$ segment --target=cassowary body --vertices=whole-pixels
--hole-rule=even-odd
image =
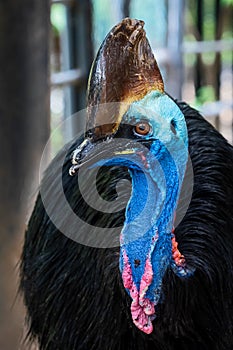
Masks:
[[[223,137],[195,110],[184,103],[167,102],[174,105],[174,110],[178,107],[184,116],[188,134],[188,150],[192,166],[185,162],[177,173],[177,181],[167,175],[166,183],[173,179],[168,203],[171,207],[164,231],[159,221],[154,221],[144,235],[138,237],[132,242],[126,240],[134,234],[134,213],[143,192],[139,185],[144,178],[140,170],[128,161],[136,154],[130,142],[135,139],[154,155],[152,148],[159,144],[152,134],[146,139],[144,135],[137,136],[132,130],[141,132],[132,121],[127,125],[129,111],[135,103],[123,94],[128,106],[121,113],[121,119],[92,130],[89,125],[89,144],[81,138],[59,154],[47,169],[35,207],[28,226],[22,258],[21,271],[21,287],[24,293],[28,313],[30,337],[38,339],[40,349],[94,350],[153,349],[157,350],[194,349],[233,349],[233,327],[233,245],[232,241],[233,221],[233,150]],[[91,199],[94,191],[91,172],[95,163],[100,166],[97,176],[96,187],[101,197],[110,203],[116,202],[113,213],[104,213],[90,206],[82,196],[83,190]],[[162,194],[160,178],[146,159],[148,153],[140,153],[140,163],[152,184],[151,191],[157,202],[161,202]],[[90,238],[98,234],[100,227],[116,235],[107,237],[107,241],[115,242],[111,248],[104,248],[106,236],[99,238],[101,248],[95,248]],[[131,197],[128,188],[122,187],[122,197],[127,205],[125,210],[117,200],[117,185],[121,179],[133,181]],[[64,195],[71,208],[82,220],[79,227],[75,227],[71,218],[64,210],[62,197]],[[191,200],[182,221],[173,229],[174,211],[178,217],[191,192]],[[89,167],[85,174],[84,189],[80,190],[78,175],[85,161]],[[56,226],[48,213],[56,212],[60,214],[60,230]],[[72,240],[63,234],[63,228],[73,226],[70,230],[77,235]],[[144,271],[152,274],[146,276],[147,285],[144,294],[140,288]],[[171,140],[184,137],[179,129],[171,129]],[[103,145],[109,151],[105,156],[106,164],[102,164],[102,154],[97,148]],[[71,169],[71,155],[82,153],[80,161],[75,162]],[[128,32],[135,21],[123,20],[124,30]],[[90,105],[96,105],[96,91],[89,93]],[[166,162],[168,155],[158,161],[171,169],[172,160]],[[147,90],[147,94],[153,93],[154,81],[159,81],[158,73]],[[112,138],[119,139],[119,149],[111,147]],[[149,244],[150,255],[143,240],[146,236],[154,242]],[[61,173],[64,194],[58,191]],[[95,74],[102,56],[100,52],[93,75],[97,79]],[[160,82],[155,88],[164,97]],[[141,90],[135,104],[144,99]],[[186,156],[183,148],[178,148],[183,160]],[[127,147],[122,148],[121,139],[127,139]],[[174,251],[174,238],[178,244],[179,250]],[[141,313],[135,318],[134,305]],[[151,211],[147,211],[144,217],[147,222]],[[179,196],[179,203],[176,209],[176,202],[175,195]],[[137,292],[135,299],[132,290],[132,284]],[[78,173],[72,177],[68,174],[74,170]],[[155,211],[149,195],[150,207]],[[143,306],[147,301],[150,311]],[[162,209],[156,217],[162,218]],[[128,280],[124,275],[130,270]],[[158,249],[160,242],[163,255]],[[183,189],[178,188],[183,180]],[[162,100],[155,98],[155,104]],[[101,118],[97,111],[96,119]],[[98,93],[102,99],[104,93]],[[120,249],[116,244],[120,240]],[[182,169],[186,170],[183,178]],[[86,223],[90,224],[88,232]],[[114,136],[110,135],[114,128]],[[136,242],[141,245],[139,250]],[[135,304],[136,296],[139,303]]]

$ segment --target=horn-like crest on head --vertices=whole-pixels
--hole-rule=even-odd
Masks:
[[[164,93],[164,84],[157,64],[146,36],[145,30],[143,28],[144,22],[140,20],[125,18],[110,31],[100,48],[91,70],[88,87],[88,111],[87,130],[93,130],[96,137],[100,137],[113,134],[117,129],[121,121],[121,119],[128,105],[143,98],[148,93],[154,89]],[[104,108],[98,108],[104,104],[109,104]]]

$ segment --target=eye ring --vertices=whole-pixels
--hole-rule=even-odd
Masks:
[[[151,132],[151,128],[150,124],[146,121],[141,121],[137,123],[134,127],[134,129],[135,133],[141,136],[145,136],[149,134]]]

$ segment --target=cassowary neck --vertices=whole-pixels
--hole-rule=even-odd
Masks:
[[[181,261],[174,260],[174,246],[173,223],[177,200],[182,180],[179,176],[176,166],[171,156],[167,153],[165,158],[164,154],[159,160],[160,167],[157,167],[156,173],[144,172],[137,169],[130,170],[132,181],[132,193],[126,211],[126,218],[121,237],[121,250],[120,267],[124,285],[133,300],[131,307],[132,318],[137,327],[146,333],[151,333],[153,329],[152,321],[155,317],[155,307],[161,296],[162,279],[168,267],[175,267],[175,272],[182,275],[186,273],[181,265]]]

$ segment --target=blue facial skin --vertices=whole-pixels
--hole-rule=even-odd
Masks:
[[[121,123],[133,125],[143,120],[150,124],[152,130],[147,136],[134,135],[140,140],[150,141],[150,149],[146,151],[143,161],[138,153],[139,149],[134,149],[135,153],[123,154],[107,161],[106,165],[124,165],[128,167],[132,180],[132,193],[126,209],[126,216],[121,239],[120,269],[122,273],[124,267],[123,252],[127,254],[132,271],[133,280],[139,291],[141,280],[145,270],[146,259],[150,258],[153,270],[153,280],[146,293],[145,297],[149,299],[156,305],[161,297],[162,279],[168,267],[172,267],[175,273],[182,277],[190,275],[188,269],[177,267],[172,256],[172,232],[174,217],[188,158],[188,136],[184,116],[176,104],[166,94],[154,91],[147,94],[142,100],[132,103],[123,117]]]

